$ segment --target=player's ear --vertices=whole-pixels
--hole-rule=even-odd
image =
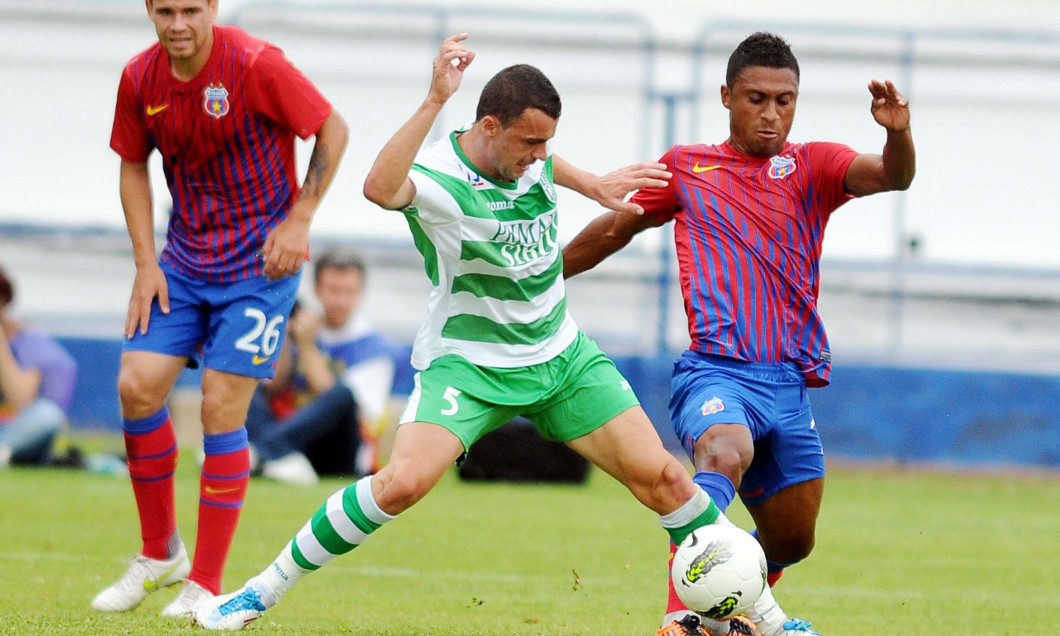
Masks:
[[[722,84],[720,88],[720,92],[721,98],[723,105],[726,109],[730,109],[732,101],[731,98],[731,92],[729,88],[726,84]]]
[[[482,128],[484,133],[489,137],[493,137],[500,133],[501,127],[500,120],[494,115],[487,115],[482,118]]]

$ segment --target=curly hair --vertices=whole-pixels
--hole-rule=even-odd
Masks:
[[[780,36],[766,32],[756,32],[744,39],[731,54],[728,63],[726,73],[726,85],[732,88],[740,73],[748,67],[757,66],[772,68],[784,68],[791,69],[795,74],[797,82],[800,74],[798,62],[788,42]]]

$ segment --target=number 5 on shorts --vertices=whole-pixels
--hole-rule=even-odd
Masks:
[[[450,416],[454,415],[459,411],[459,406],[456,399],[462,392],[450,386],[446,388],[442,398],[451,406],[440,411],[441,415]]]

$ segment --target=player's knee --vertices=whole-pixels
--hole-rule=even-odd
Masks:
[[[742,476],[750,464],[750,458],[745,459],[739,449],[731,446],[715,446],[707,449],[704,457],[696,454],[696,467],[700,470],[705,470],[729,476]],[[734,480],[734,484],[740,481]]]
[[[142,383],[139,378],[130,372],[123,369],[119,374],[117,385],[119,397],[123,406],[127,404],[135,401]]]
[[[714,425],[695,442],[695,458],[696,468],[726,475],[742,475],[748,468],[754,456],[753,441],[748,430],[743,425]]]
[[[382,490],[377,497],[377,502],[381,509],[388,514],[395,515],[403,512],[418,502],[429,492],[433,485],[431,481],[413,470],[403,470],[399,469],[378,474],[373,479],[381,478]]]
[[[200,408],[200,420],[206,434],[214,434],[232,431],[245,424],[246,412],[240,412],[234,405],[232,400],[226,400],[224,395],[216,391],[204,391]]]
[[[158,399],[156,387],[152,386],[150,382],[145,381],[141,375],[127,369],[122,369],[119,375],[117,386],[123,416],[129,419],[137,419],[150,416],[162,408],[164,397]]]

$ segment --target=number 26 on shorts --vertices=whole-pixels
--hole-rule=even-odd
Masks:
[[[260,309],[249,307],[244,310],[244,316],[254,321],[255,325],[236,341],[235,347],[240,350],[255,354],[263,353],[265,357],[271,356],[275,351],[280,340],[281,333],[279,329],[284,320],[284,315],[279,315],[269,319]],[[260,339],[260,345],[255,343]]]

